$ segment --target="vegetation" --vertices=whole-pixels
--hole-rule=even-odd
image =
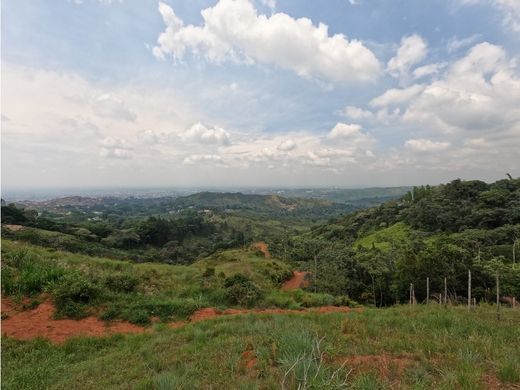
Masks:
[[[28,342],[5,338],[2,347],[2,385],[4,389],[69,388],[99,389],[103,388],[174,389],[213,388],[217,389],[242,388],[288,389],[297,388],[333,388],[344,383],[343,387],[353,389],[404,388],[471,389],[507,387],[520,383],[520,350],[516,347],[520,335],[520,316],[511,309],[504,311],[504,320],[497,324],[492,307],[482,305],[469,315],[463,307],[445,309],[431,305],[410,307],[400,306],[387,309],[366,309],[361,313],[337,314],[251,315],[223,317],[197,323],[174,330],[157,325],[153,332],[130,336],[117,335],[109,338],[75,338],[59,346],[40,339]]]
[[[513,266],[513,245],[520,253],[520,179],[511,179],[489,184],[478,181],[465,181],[456,180],[446,185],[415,188],[401,199],[385,203],[377,207],[356,212],[314,228],[310,232],[294,237],[280,237],[270,242],[273,253],[299,262],[299,266],[315,273],[313,280],[316,291],[339,295],[347,295],[357,301],[380,306],[409,301],[409,284],[414,283],[417,299],[424,301],[426,297],[426,278],[430,277],[430,290],[435,298],[443,292],[445,276],[448,283],[448,292],[452,301],[462,300],[466,296],[468,271],[473,275],[473,296],[479,301],[491,301],[495,295],[495,280],[497,272],[501,279],[501,295],[520,297],[520,265]]]
[[[141,389],[202,388],[342,388],[363,389],[392,388],[506,388],[520,385],[520,353],[516,345],[520,335],[520,311],[509,308],[508,297],[520,297],[520,288],[520,254],[520,178],[489,183],[456,180],[443,186],[415,188],[399,199],[348,214],[341,214],[352,207],[322,201],[254,195],[201,193],[182,198],[147,201],[134,199],[120,201],[83,198],[50,203],[38,211],[13,205],[2,206],[2,294],[29,309],[52,300],[56,318],[80,319],[91,315],[108,322],[122,320],[148,328],[145,334],[99,338],[77,337],[59,345],[40,339],[24,341],[3,337],[2,387],[7,389],[60,388],[136,388]],[[319,306],[357,306],[364,303],[364,309],[343,313],[309,312],[294,314],[253,314],[223,317],[188,324],[174,330],[167,325],[172,321],[187,321],[197,309],[256,308],[300,309]],[[469,313],[465,307],[438,305],[446,277],[450,303],[465,302],[468,272],[472,272],[472,295],[478,303]],[[308,271],[305,287],[287,291],[280,288],[295,270]],[[430,305],[400,305],[408,301],[411,283],[419,303],[426,300],[426,277],[430,282]],[[500,296],[506,300],[500,321],[496,321],[496,276],[500,278]],[[250,245],[259,239],[267,241],[272,258],[263,245]]]

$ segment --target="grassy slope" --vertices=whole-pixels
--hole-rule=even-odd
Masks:
[[[396,245],[408,241],[412,229],[404,223],[399,222],[386,228],[383,228],[356,240],[353,246],[355,247],[360,246],[367,248],[371,248],[373,246],[383,251],[389,251],[392,249],[392,245]]]
[[[289,265],[275,259],[265,259],[262,254],[252,250],[226,250],[187,266],[152,263],[137,263],[70,253],[4,239],[2,243],[3,266],[2,289],[8,284],[21,285],[20,289],[12,288],[15,295],[27,294],[27,286],[37,285],[43,287],[35,290],[36,297],[40,291],[47,291],[53,294],[53,286],[46,284],[45,278],[41,276],[45,269],[57,268],[66,273],[78,272],[101,291],[83,308],[105,319],[121,318],[139,324],[146,324],[151,315],[158,316],[165,321],[189,316],[195,309],[212,306],[223,308],[233,306],[226,297],[224,278],[241,272],[263,291],[263,297],[253,305],[260,307],[277,307],[294,309],[309,306],[316,306],[335,303],[333,297],[325,294],[314,294],[301,291],[280,291],[280,283],[292,274]],[[134,280],[138,283],[129,290],[114,290],[107,281],[115,277]],[[23,258],[25,266],[20,264],[19,258]]]
[[[319,354],[312,350],[317,340],[322,338],[321,351],[325,353],[322,367],[313,382],[315,388],[328,388],[325,384],[344,359],[354,355],[377,355],[379,358],[367,358],[361,366],[349,360],[336,378],[353,369],[348,378],[349,388],[367,389],[388,388],[400,384],[403,388],[472,389],[485,388],[493,383],[509,386],[520,381],[520,351],[517,347],[520,336],[520,311],[504,310],[502,322],[496,322],[493,307],[479,307],[469,315],[464,308],[414,307],[401,306],[387,309],[366,309],[363,313],[286,315],[254,315],[220,318],[194,324],[175,330],[158,325],[152,333],[97,339],[79,338],[57,347],[39,339],[27,343],[4,338],[2,348],[2,387],[6,389],[69,388],[100,389],[104,388],[173,389],[211,388],[216,389],[243,388],[279,388],[285,372],[289,370],[286,380],[287,388],[297,388],[297,380],[290,368],[298,358],[303,360],[294,367],[300,371],[305,363],[309,364],[310,378],[315,376]],[[254,368],[247,368],[243,355],[245,350],[251,350],[258,360]],[[380,364],[382,356],[387,363]]]

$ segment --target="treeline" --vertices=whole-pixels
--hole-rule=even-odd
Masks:
[[[385,203],[377,207],[357,212],[315,228],[310,233],[295,237],[281,237],[271,243],[271,251],[277,254],[302,263],[314,274],[314,288],[318,291],[339,295],[346,294],[359,302],[373,303],[378,306],[407,301],[410,283],[414,283],[417,297],[420,301],[425,298],[427,276],[431,281],[431,292],[442,293],[444,277],[448,279],[449,294],[452,300],[462,299],[467,290],[467,272],[471,269],[473,276],[473,296],[480,300],[493,299],[496,272],[500,274],[503,295],[520,296],[520,265],[514,266],[513,262],[520,263],[520,179],[509,179],[489,184],[479,181],[467,181],[455,180],[445,185],[417,187],[398,200]],[[513,259],[513,246],[517,252]]]

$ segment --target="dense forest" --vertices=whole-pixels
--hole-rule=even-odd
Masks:
[[[280,256],[302,263],[313,275],[314,288],[318,291],[334,294],[345,294],[361,302],[372,303],[379,306],[408,301],[409,297],[409,285],[414,283],[417,300],[424,301],[426,293],[426,278],[430,278],[432,294],[442,293],[445,276],[448,283],[448,292],[452,300],[460,299],[466,294],[468,271],[473,273],[474,296],[479,300],[491,300],[494,289],[496,274],[502,279],[502,294],[507,295],[520,295],[520,267],[513,263],[518,262],[520,230],[520,179],[510,179],[488,184],[481,181],[467,181],[455,180],[445,185],[416,187],[400,199],[387,202],[376,207],[356,212],[322,225],[314,227],[310,232],[294,237],[281,237],[271,243],[271,250]]]

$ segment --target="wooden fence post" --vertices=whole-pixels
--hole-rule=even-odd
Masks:
[[[426,303],[428,306],[429,302],[430,291],[429,284],[429,277],[427,277],[427,290]]]
[[[468,311],[472,310],[471,309],[471,271],[468,271]]]
[[[499,294],[500,296],[499,289],[499,275],[497,271],[496,278],[496,295],[497,313],[497,320],[500,321],[500,303]]]
[[[447,277],[445,277],[444,280],[444,304],[446,308],[447,306]]]

